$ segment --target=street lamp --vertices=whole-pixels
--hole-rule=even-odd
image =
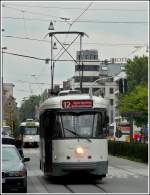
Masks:
[[[54,74],[55,62],[51,60],[51,91],[53,94],[53,88],[54,78]],[[52,48],[54,50],[58,49],[57,48],[56,42],[55,41]],[[53,54],[53,53],[52,52],[52,54]],[[51,57],[52,57],[52,56],[51,55]]]
[[[48,30],[54,30],[53,22],[51,21],[49,25]]]
[[[1,94],[3,94],[3,87],[4,87],[3,84],[3,65],[4,61],[3,58],[4,60],[3,53],[4,53],[3,50],[7,49],[7,47],[2,47],[2,64],[1,75],[1,87],[2,85],[1,91],[2,89]],[[3,104],[3,95],[2,96],[2,106]],[[3,120],[3,116],[2,114],[2,118]]]

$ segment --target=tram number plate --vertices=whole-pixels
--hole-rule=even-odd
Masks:
[[[64,100],[62,103],[62,107],[65,108],[91,108],[93,105],[93,101],[91,100]]]

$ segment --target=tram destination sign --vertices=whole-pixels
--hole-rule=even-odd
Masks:
[[[92,108],[93,106],[93,101],[91,100],[63,100],[62,103],[62,107],[65,108]]]

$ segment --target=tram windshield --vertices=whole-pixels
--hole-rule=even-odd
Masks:
[[[24,130],[24,135],[37,135],[38,133],[38,128],[36,127],[25,127]]]
[[[72,113],[62,113],[59,115],[57,115],[56,120],[57,125],[59,122],[59,127],[55,128],[55,131],[59,131],[63,130],[64,137],[68,138],[73,137],[98,137],[102,135],[103,135],[103,128],[102,121],[102,117],[101,113],[82,113],[78,114]],[[60,127],[61,125],[61,129]]]

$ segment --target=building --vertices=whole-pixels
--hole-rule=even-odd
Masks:
[[[119,87],[118,88],[116,91],[115,89],[114,96],[114,111],[115,115],[114,122],[118,123],[121,122],[122,118],[119,113],[117,109],[118,99],[118,97],[120,92],[119,91]],[[127,77],[126,73],[123,71],[114,76],[114,81],[117,83],[115,84],[119,86],[119,82],[121,78],[122,79],[126,79]]]
[[[5,124],[8,125],[13,128],[13,126],[15,119],[16,116],[15,115],[17,109],[17,105],[15,101],[16,100],[13,96],[13,89],[15,85],[12,83],[3,83],[3,92],[2,97],[3,97],[2,101],[3,105],[2,104],[3,108],[2,106],[3,113],[3,117],[2,118],[4,119],[2,119]]]
[[[74,76],[66,81],[64,81],[63,89],[65,90],[70,89],[80,89],[81,81],[82,70],[83,68],[82,87],[82,92],[85,93],[89,93],[89,90],[91,87],[93,94],[98,96],[100,95],[102,96],[109,101],[109,112],[110,124],[114,122],[115,120],[115,110],[114,105],[116,100],[115,99],[116,97],[114,92],[119,89],[118,88],[118,82],[114,81],[114,77],[120,73],[124,71],[125,67],[124,66],[128,59],[126,58],[112,58],[108,60],[100,60],[98,56],[98,51],[96,50],[82,50],[81,52],[77,51],[76,55],[76,59],[79,64],[75,64],[75,72]]]
[[[96,50],[83,50],[81,51],[77,51],[76,58],[78,64],[75,65],[75,72],[74,76],[70,81],[70,88],[75,89],[80,89],[81,83],[81,78],[82,80],[82,91],[83,93],[87,93],[89,92],[89,88],[93,85],[93,82],[99,78],[99,64],[98,51]],[[93,90],[97,90],[98,89],[96,85],[95,87],[97,88]]]

